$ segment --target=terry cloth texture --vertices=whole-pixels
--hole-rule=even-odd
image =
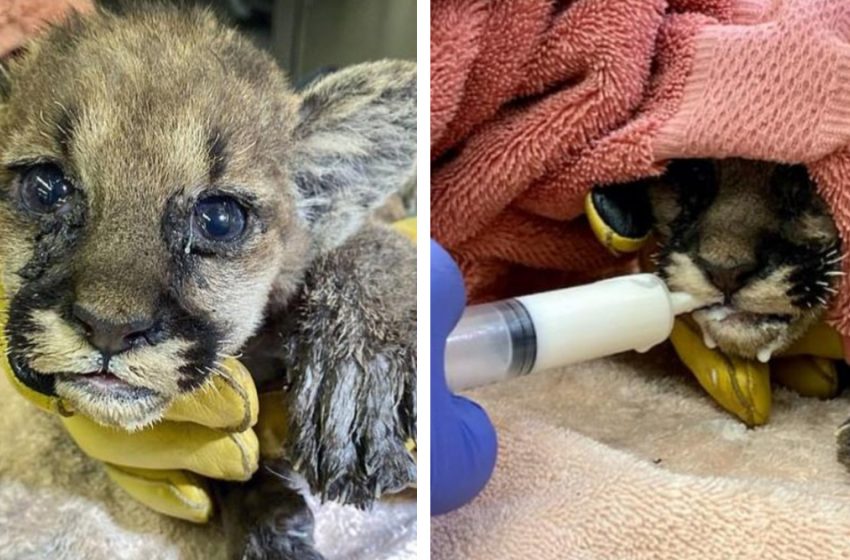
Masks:
[[[604,276],[629,266],[606,253],[591,234],[582,213],[582,198],[594,185],[624,182],[661,173],[666,160],[687,157],[741,157],[807,164],[822,194],[832,207],[845,247],[850,246],[850,2],[843,0],[585,0],[554,2],[547,0],[433,0],[431,29],[432,117],[432,235],[460,262],[473,302]],[[850,292],[846,278],[836,305],[835,323],[844,335],[850,334]]]
[[[750,430],[713,404],[669,348],[662,347],[646,355],[628,354],[523,377],[474,391],[471,396],[485,407],[497,427],[501,449],[492,480],[476,500],[453,513],[432,519],[432,557],[441,560],[504,560],[520,558],[584,560],[836,560],[850,558],[850,476],[836,460],[834,430],[848,415],[847,394],[830,401],[801,398],[783,389],[775,389],[771,424]]]

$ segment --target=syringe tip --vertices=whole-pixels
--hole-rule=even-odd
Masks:
[[[718,302],[718,299],[708,299],[695,296],[685,292],[671,292],[671,301],[674,314],[677,315],[690,312],[695,310]]]

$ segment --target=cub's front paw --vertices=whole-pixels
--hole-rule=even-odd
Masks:
[[[416,273],[415,252],[407,240],[385,228],[365,227],[343,246],[318,259],[305,276],[303,291],[284,313],[281,334],[285,366],[289,380],[287,454],[296,469],[323,498],[367,508],[381,493],[397,491],[415,482],[415,460],[405,444],[416,437]]]
[[[251,528],[245,536],[245,540],[241,545],[241,550],[234,555],[234,560],[323,560],[322,555],[314,549],[312,534],[313,519],[308,509],[298,515],[290,518],[284,514],[258,520],[258,524]]]
[[[284,461],[265,462],[249,482],[241,484],[221,483],[219,493],[224,528],[228,538],[228,557],[234,560],[322,560],[322,556],[315,550],[313,542],[314,517],[305,499],[295,487],[292,471]]]
[[[398,347],[372,352],[370,345],[323,344],[319,342],[306,349],[291,393],[289,455],[297,471],[306,477],[312,488],[326,499],[366,508],[383,493],[399,491],[416,481],[415,459],[405,444],[415,436],[415,354]]]

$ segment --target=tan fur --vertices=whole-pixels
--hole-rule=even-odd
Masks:
[[[6,332],[9,364],[20,381],[37,392],[61,397],[71,408],[103,424],[134,430],[158,421],[176,396],[204,387],[224,358],[238,353],[256,378],[288,386],[281,403],[289,420],[284,459],[267,463],[246,484],[214,483],[232,554],[240,558],[319,558],[313,539],[313,516],[293,473],[294,468],[322,498],[369,508],[383,492],[394,492],[416,482],[416,461],[404,444],[416,435],[415,375],[416,352],[415,249],[394,230],[368,225],[369,216],[411,178],[416,150],[416,68],[411,62],[379,61],[341,69],[294,92],[271,58],[219,24],[207,11],[133,2],[123,17],[100,11],[52,30],[13,65],[0,96],[0,258],[9,311]]]
[[[247,187],[260,201],[274,208],[268,234],[281,242],[256,244],[229,263],[211,262],[200,272],[216,280],[202,289],[186,286],[190,305],[225,323],[231,338],[221,351],[234,353],[260,323],[265,301],[279,270],[298,268],[305,259],[305,235],[296,229],[294,201],[283,188],[287,173],[282,155],[291,150],[297,98],[271,60],[263,57],[233,32],[218,25],[208,13],[168,18],[150,17],[143,12],[125,19],[104,15],[87,20],[83,34],[68,45],[62,29],[38,42],[11,70],[15,87],[7,105],[9,118],[0,143],[3,164],[50,158],[66,162],[64,169],[91,201],[90,227],[73,263],[78,302],[99,316],[118,322],[152,314],[161,285],[167,282],[167,254],[162,244],[160,220],[170,196],[190,197],[208,186],[209,167],[208,136],[218,131],[228,135],[228,163],[218,185]],[[41,353],[36,362],[49,370],[86,371],[92,358],[73,358],[85,343],[75,331],[54,318],[33,341]],[[141,378],[116,364],[115,374],[129,382],[155,387],[165,395],[177,394],[174,371],[182,363],[179,354],[160,347],[157,352],[144,352],[130,360],[145,373]],[[27,258],[31,227],[4,207],[0,213],[6,284],[10,297],[16,293],[15,272]],[[74,115],[73,141],[67,159],[54,135],[67,111]],[[114,412],[95,406],[91,411],[96,419],[114,418]],[[154,419],[159,411],[147,411],[144,417]],[[11,182],[8,173],[0,181]]]
[[[39,328],[30,338],[34,345],[39,348],[39,353],[32,358],[32,365],[44,373],[60,373],[68,370],[69,366],[80,371],[91,371],[99,368],[99,358],[71,326],[55,312],[44,310],[36,310],[31,315],[33,321]]]
[[[650,188],[650,198],[665,257],[661,266],[668,284],[673,289],[690,293],[709,301],[723,301],[725,295],[712,281],[705,267],[752,269],[753,273],[725,304],[733,314],[729,319],[717,320],[711,311],[699,310],[692,315],[705,334],[725,352],[754,359],[760,350],[778,351],[785,348],[822,317],[826,307],[826,299],[810,307],[795,306],[788,292],[795,286],[791,278],[796,269],[788,264],[764,273],[759,267],[764,266],[763,241],[771,236],[781,236],[812,251],[838,242],[837,230],[822,201],[812,193],[812,208],[792,219],[782,217],[781,198],[769,184],[776,165],[770,162],[730,159],[713,162],[716,185],[708,205],[690,216],[691,242],[675,238],[686,235],[675,224],[686,203],[680,200],[681,193],[692,194],[699,189],[705,190],[705,185],[699,186],[696,178],[672,179],[663,176]],[[791,317],[786,323],[759,319],[770,314]],[[832,277],[824,276],[818,280],[828,283],[826,294],[835,281]],[[684,181],[674,186],[673,181]]]
[[[676,253],[671,255],[670,262],[667,269],[669,274],[667,281],[668,286],[675,291],[680,291],[688,293],[705,300],[710,300],[719,296],[719,292],[705,280],[704,274],[691,258],[684,254]]]
[[[206,318],[221,334],[216,350],[219,356],[235,355],[262,323],[271,301],[278,309],[292,298],[312,257],[339,245],[361,225],[364,200],[379,195],[357,160],[376,150],[375,139],[391,141],[383,162],[366,170],[387,182],[398,180],[398,165],[412,152],[407,129],[394,137],[386,134],[394,103],[375,103],[402,78],[415,74],[411,64],[377,63],[343,70],[339,80],[323,82],[302,96],[293,91],[273,60],[204,11],[164,8],[140,9],[120,17],[102,11],[51,31],[10,67],[11,96],[0,104],[0,181],[9,195],[0,208],[0,251],[6,295],[13,299],[22,287],[21,271],[36,258],[37,225],[13,206],[18,166],[55,160],[86,202],[85,230],[61,269],[73,285],[75,303],[101,319],[116,324],[157,316],[163,294],[176,292],[185,312]],[[22,333],[30,347],[30,366],[65,374],[56,388],[99,421],[137,428],[157,419],[179,389],[180,368],[192,366],[184,355],[191,344],[180,337],[112,359],[109,372],[127,383],[155,390],[159,398],[133,402],[105,402],[74,386],[76,375],[90,373],[99,362],[80,329],[55,311],[40,311],[32,320],[35,331]],[[223,256],[195,258],[192,274],[176,282],[174,260],[193,251],[198,241],[190,236],[180,247],[169,247],[168,213],[172,207],[182,208],[210,190],[248,192],[262,217],[251,222],[255,228],[237,252]],[[326,178],[329,168],[345,174],[339,193],[354,192],[359,198],[349,202],[337,194],[305,196],[296,189],[314,177]],[[210,145],[222,140],[225,156],[217,157]],[[305,103],[323,108],[314,119]],[[215,178],[211,170],[218,161],[226,163]],[[326,206],[321,213],[311,223],[313,209]]]

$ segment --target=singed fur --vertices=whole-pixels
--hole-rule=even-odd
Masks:
[[[62,396],[73,408],[105,424],[136,430],[159,420],[173,398],[204,384],[225,357],[243,352],[260,379],[287,378],[290,427],[287,457],[323,497],[366,506],[383,492],[395,490],[415,481],[415,462],[403,443],[415,434],[415,261],[413,247],[390,230],[368,222],[368,215],[411,176],[415,151],[415,67],[409,63],[387,61],[358,65],[324,77],[301,92],[294,92],[272,60],[204,11],[141,6],[119,16],[101,11],[51,30],[10,67],[0,103],[0,255],[9,313],[6,332],[12,369],[32,388]],[[192,208],[199,197],[213,193],[236,197],[248,211],[247,229],[237,243],[213,244],[192,234]],[[33,215],[20,200],[26,170],[46,161],[58,166],[76,189],[69,211],[53,215]],[[157,325],[155,338],[106,359],[89,341],[73,310],[75,305],[112,324],[150,318]],[[268,507],[242,540],[266,545],[245,557],[314,557],[309,534],[275,533],[277,504],[259,500]],[[228,489],[228,503],[257,503],[250,493],[267,490],[268,483]],[[102,370],[121,381],[120,389],[104,390],[84,377]],[[307,515],[295,492],[287,492],[297,505],[281,509]]]

